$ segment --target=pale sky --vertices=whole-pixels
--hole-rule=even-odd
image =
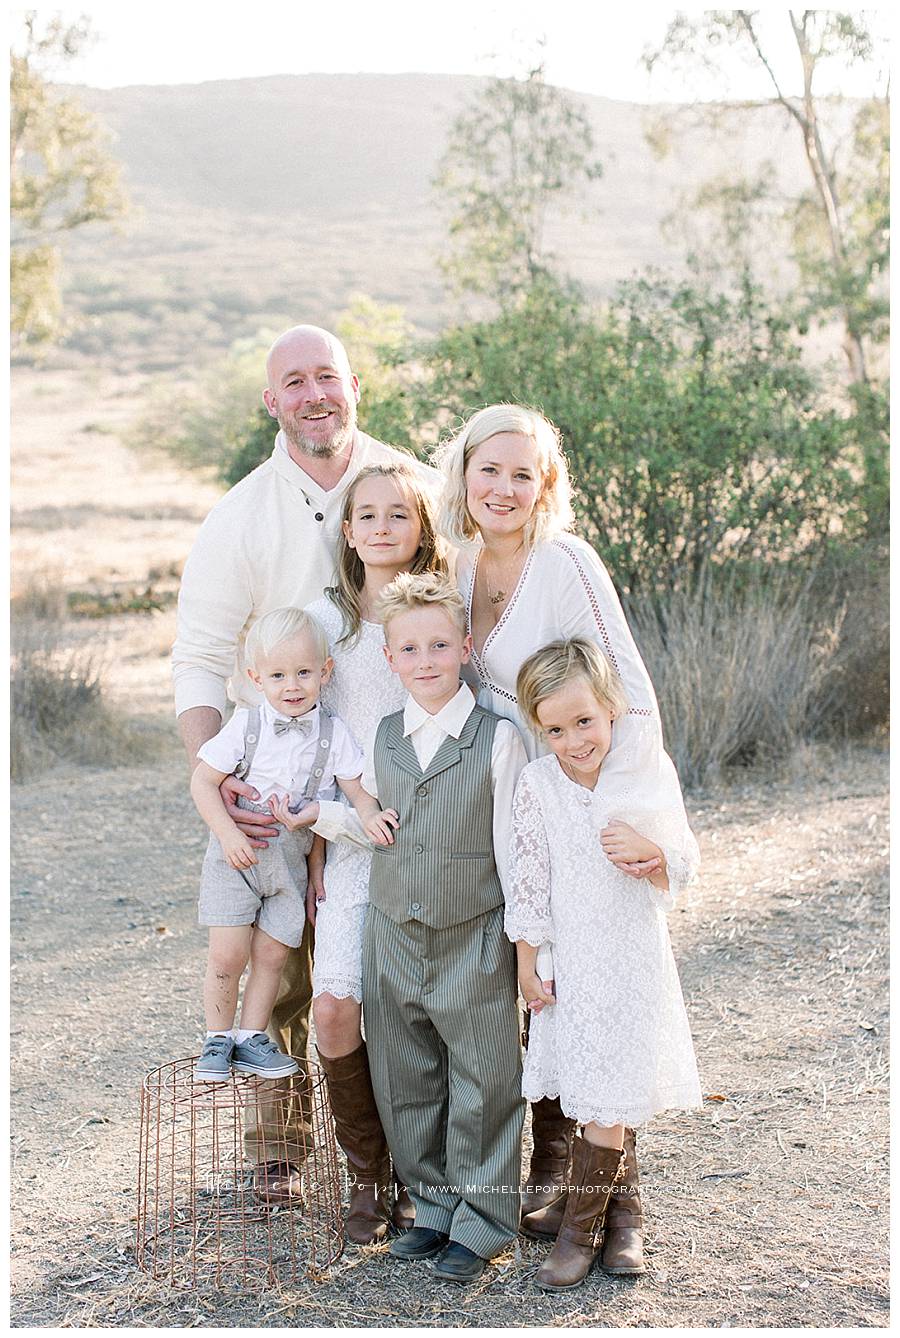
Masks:
[[[639,61],[645,46],[661,39],[676,8],[661,5],[609,6],[590,0],[444,0],[321,0],[313,6],[298,0],[261,0],[223,5],[220,0],[154,0],[139,5],[118,0],[32,5],[41,17],[90,15],[98,37],[91,50],[58,71],[55,79],[104,87],[138,84],[187,83],[268,75],[320,72],[404,72],[521,75],[542,38],[548,82],[586,93],[636,102],[728,98],[761,98],[773,95],[768,79],[730,56],[723,58],[723,76],[715,83],[694,83],[689,89],[676,77],[658,70],[650,77]],[[798,61],[785,6],[763,6],[758,22],[787,93],[799,93]],[[826,70],[818,91],[864,96],[873,92],[872,68]],[[890,21],[888,10],[865,10],[874,27],[887,37]],[[14,40],[20,7],[12,11]]]

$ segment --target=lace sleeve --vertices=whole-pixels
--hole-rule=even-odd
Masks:
[[[693,881],[700,863],[700,853],[696,839],[688,823],[680,793],[672,794],[670,804],[635,824],[639,830],[661,848],[665,856],[669,886],[668,890],[656,889],[649,881],[644,884],[650,894],[665,911],[670,911],[681,893]],[[674,778],[674,768],[669,764]]]
[[[518,780],[514,798],[509,860],[510,886],[505,915],[505,932],[512,941],[523,940],[536,947],[553,940],[553,928],[550,913],[550,856],[542,808],[527,767]]]

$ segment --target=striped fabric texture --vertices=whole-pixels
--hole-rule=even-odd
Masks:
[[[363,1002],[372,1079],[378,1107],[395,1164],[415,1203],[417,1225],[441,1231],[486,1259],[502,1251],[516,1235],[520,1210],[520,1148],[523,1117],[514,948],[503,933],[503,899],[492,850],[491,754],[496,717],[476,705],[458,741],[448,737],[423,774],[409,739],[404,739],[402,713],[383,720],[376,739],[375,762],[380,803],[398,810],[401,824],[389,857],[374,856],[363,950]]]

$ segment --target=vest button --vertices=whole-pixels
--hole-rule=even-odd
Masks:
[[[416,845],[414,849],[416,854],[424,854],[424,847],[421,845]]]
[[[421,905],[418,903],[412,903],[410,907],[411,911],[417,912],[421,910]]]
[[[425,786],[419,786],[416,791],[417,796],[422,797],[427,796],[428,792],[428,788]]]

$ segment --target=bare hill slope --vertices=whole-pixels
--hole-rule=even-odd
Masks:
[[[87,321],[70,346],[81,353],[100,354],[113,343],[147,367],[169,364],[198,348],[211,352],[255,328],[302,316],[328,321],[354,291],[401,304],[420,325],[434,329],[449,312],[434,262],[444,239],[444,222],[429,188],[453,118],[481,81],[458,76],[350,74],[287,76],[185,85],[77,91],[111,130],[135,207],[121,231],[90,231],[68,239],[70,303]],[[655,160],[643,134],[647,108],[597,97],[579,97],[591,121],[604,171],[581,211],[568,203],[548,222],[549,240],[567,268],[597,294],[608,294],[620,279],[648,266],[677,266],[682,248],[677,238],[664,239],[659,226],[684,191],[719,173],[739,174],[771,159],[787,193],[806,184],[799,141],[781,112],[770,104],[728,119],[716,132],[682,126],[669,158]]]

